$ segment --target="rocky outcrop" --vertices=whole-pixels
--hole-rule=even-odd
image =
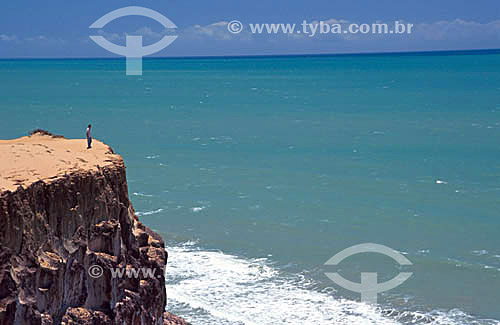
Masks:
[[[61,177],[34,182],[28,186],[20,186],[15,190],[4,190],[0,194],[0,324],[186,324],[182,319],[165,312],[166,296],[164,272],[167,256],[162,238],[139,221],[129,200],[124,162],[110,150],[103,159],[106,163],[91,169],[73,169]]]

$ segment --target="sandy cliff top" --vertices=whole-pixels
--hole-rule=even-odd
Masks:
[[[76,171],[82,171],[97,170],[97,167],[103,167],[122,160],[120,156],[112,153],[111,149],[101,141],[93,140],[91,149],[87,149],[87,139],[69,139],[36,133],[32,135],[10,140],[0,140],[0,193],[7,190],[14,191],[20,186],[27,187],[34,182],[41,180],[49,182]]]

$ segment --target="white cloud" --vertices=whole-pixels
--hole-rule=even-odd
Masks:
[[[219,21],[205,25],[194,25],[182,28],[159,31],[154,31],[149,27],[143,27],[131,33],[110,33],[99,29],[98,34],[103,36],[111,42],[124,41],[127,35],[140,35],[150,42],[158,40],[167,35],[178,35],[180,39],[211,40],[260,41],[278,42],[282,41],[297,42],[305,41],[309,42],[331,40],[341,41],[386,40],[429,41],[441,40],[460,41],[483,39],[500,39],[500,20],[484,23],[456,19],[451,21],[440,21],[429,23],[415,23],[411,34],[360,34],[345,33],[338,34],[332,33],[322,34],[318,31],[312,38],[309,30],[309,34],[303,33],[299,34],[295,33],[288,34],[280,33],[269,34],[265,32],[258,34],[251,33],[249,24],[245,22],[242,32],[234,35],[227,30],[228,21]],[[365,21],[351,21],[339,18],[328,18],[322,20],[325,24],[334,25],[341,25],[343,30],[347,28],[349,24],[354,23],[361,24],[386,23],[391,30],[395,21]],[[308,24],[319,24],[320,20],[316,19],[307,21]],[[302,21],[295,23],[297,30],[302,30]],[[398,20],[402,23],[413,23],[408,21]]]
[[[196,25],[190,28],[186,29],[186,33],[191,33],[195,36],[204,37],[211,39],[220,40],[228,40],[232,39],[232,35],[227,29],[228,22],[224,21],[220,21],[207,25],[203,26],[199,25]]]
[[[143,27],[129,35],[140,35],[147,38],[159,38],[163,36],[163,34],[159,32],[155,32],[149,27]]]
[[[484,23],[456,19],[449,21],[440,21],[429,23],[414,23],[413,29],[411,34],[363,34],[359,33],[355,34],[348,33],[336,34],[333,33],[321,34],[318,31],[314,37],[310,37],[311,34],[298,33],[287,34],[281,33],[269,34],[265,32],[258,34],[252,34],[248,24],[244,24],[244,28],[242,32],[238,34],[231,34],[227,29],[228,21],[220,21],[204,26],[196,25],[179,30],[182,37],[188,37],[200,39],[215,40],[240,40],[271,41],[271,42],[288,40],[297,42],[302,41],[340,40],[349,41],[378,40],[382,39],[389,40],[428,41],[442,40],[445,41],[457,41],[500,40],[500,20]],[[331,18],[321,20],[328,25],[340,24],[343,29],[347,29],[348,25],[352,23],[362,24],[383,23],[387,23],[390,31],[395,21],[354,22],[345,19]],[[319,24],[320,20],[308,20],[307,24]],[[302,29],[302,22],[296,22],[296,30]],[[410,24],[412,21],[407,21],[399,20],[400,23]]]
[[[151,28],[146,26],[138,29],[134,32],[112,33],[101,30],[97,31],[97,35],[105,37],[104,38],[111,42],[123,43],[126,39],[127,35],[142,36],[144,40],[155,41],[160,39],[166,35],[175,35],[176,33],[171,29],[166,29],[160,32],[154,32]],[[87,42],[88,39],[85,39],[82,41]]]
[[[482,23],[471,21],[466,21],[461,19],[457,19],[452,21],[440,21],[432,23],[420,23],[415,25],[413,35],[424,40],[460,40],[483,39],[487,39],[487,38],[500,40],[500,20],[493,21],[488,23]]]
[[[47,40],[47,37],[43,35],[37,35],[39,36],[30,37],[23,39],[26,41],[42,41]]]
[[[166,35],[177,35],[179,45],[173,55],[201,55],[205,54],[230,55],[248,54],[301,53],[329,53],[379,51],[432,50],[486,48],[500,48],[500,20],[485,22],[468,21],[461,19],[454,20],[416,23],[416,22],[399,20],[403,23],[414,23],[412,34],[388,34],[384,35],[376,34],[321,34],[317,32],[315,36],[311,37],[307,34],[269,34],[265,32],[261,34],[252,34],[248,23],[252,21],[244,21],[244,26],[242,32],[234,35],[227,30],[228,21],[223,20],[204,25],[194,25],[172,29],[163,30],[159,28],[155,30],[147,26],[128,33],[114,30],[108,31],[101,30],[85,32],[75,39],[65,38],[66,44],[61,40],[47,35],[13,35],[6,33],[0,35],[0,46],[28,44],[34,47],[54,48],[54,53],[61,48],[70,53],[72,46],[65,46],[76,42],[93,43],[87,36],[92,35],[101,35],[111,42],[120,45],[124,45],[127,34],[144,36],[144,46],[154,43]],[[394,21],[354,21],[338,18],[327,18],[322,21],[330,25],[339,24],[345,29],[351,23],[363,24],[386,23],[391,27]],[[302,29],[302,20],[295,22],[282,21],[282,23],[296,23],[296,29]],[[307,23],[319,23],[319,19],[311,20]]]
[[[106,32],[102,30],[100,30],[96,33],[100,36],[102,36],[105,38],[109,41],[114,41],[121,40],[125,39],[125,34],[111,33]]]
[[[196,39],[205,40],[243,40],[247,41],[252,39],[253,36],[248,29],[248,26],[244,26],[243,30],[239,33],[233,34],[228,31],[228,26],[229,22],[225,21],[219,21],[204,26],[200,25],[196,25],[181,29],[180,32],[180,37],[192,38]]]
[[[17,40],[17,37],[14,35],[12,35],[0,34],[0,41],[13,41]]]

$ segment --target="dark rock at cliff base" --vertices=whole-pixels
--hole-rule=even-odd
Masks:
[[[140,222],[129,201],[125,170],[122,158],[107,150],[105,156],[99,157],[92,168],[74,166],[69,170],[50,178],[30,183],[19,181],[17,189],[0,189],[0,324],[188,324],[180,318],[165,312],[166,300],[164,269],[167,257],[162,238]],[[44,136],[39,136],[42,143],[56,160],[57,150],[65,146],[60,143],[52,149],[50,143],[69,140],[50,137],[50,141],[42,142]],[[146,270],[151,273],[140,272],[122,276],[113,275],[113,270]],[[37,168],[35,163],[30,177],[35,177]],[[0,164],[13,163],[4,161],[0,157]]]
[[[164,315],[164,325],[189,325],[185,320],[175,315],[168,312],[165,312]]]

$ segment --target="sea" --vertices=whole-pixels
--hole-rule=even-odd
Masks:
[[[169,257],[166,271],[168,304],[166,309],[196,324],[500,324],[500,51],[474,51],[468,52],[271,57],[163,58],[143,59],[143,76],[126,76],[124,58],[92,59],[0,60],[0,139],[17,138],[39,128],[71,138],[84,138],[87,124],[93,124],[93,137],[108,144],[125,159],[130,199],[142,222],[165,237]],[[402,272],[412,272],[411,277],[397,287],[377,294],[378,305],[361,301],[361,295],[332,281],[325,273],[337,273],[348,281],[360,283],[362,272],[376,273],[378,283],[389,281]],[[361,251],[332,266],[324,263],[348,247],[367,243],[385,245],[412,263],[404,266],[388,255]]]

